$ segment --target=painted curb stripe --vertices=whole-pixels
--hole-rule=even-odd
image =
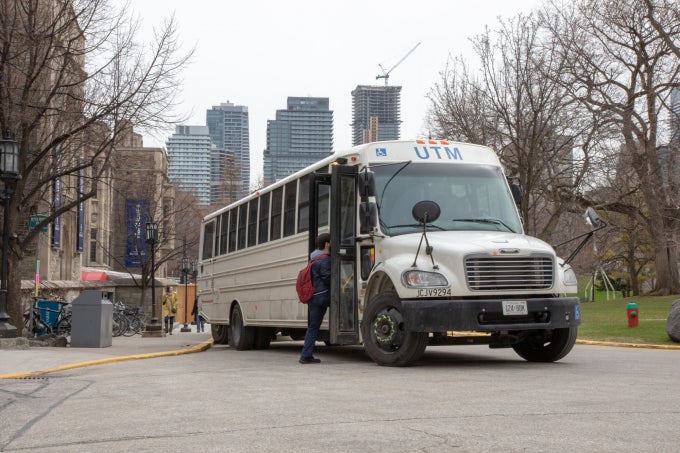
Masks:
[[[114,357],[64,365],[49,369],[0,375],[0,379],[16,379],[36,377],[51,373],[78,368],[134,360],[181,355],[200,352],[204,351],[211,347],[213,343],[211,339],[192,347],[178,350],[158,352],[125,356]]]

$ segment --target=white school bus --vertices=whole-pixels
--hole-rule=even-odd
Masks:
[[[335,154],[276,183],[206,216],[202,221],[198,289],[204,314],[212,326],[213,340],[239,349],[266,349],[278,334],[303,339],[307,323],[307,306],[299,302],[294,288],[298,271],[305,266],[317,235],[325,231],[331,234],[331,304],[318,339],[332,345],[363,344],[366,353],[379,365],[406,366],[421,358],[427,345],[488,343],[490,347],[511,347],[527,361],[556,361],[567,355],[574,345],[581,320],[578,298],[565,296],[576,292],[575,272],[545,242],[524,234],[513,193],[496,154],[487,147],[439,140],[383,141],[362,145]]]

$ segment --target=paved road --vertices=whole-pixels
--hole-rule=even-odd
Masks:
[[[393,452],[501,451],[506,452],[568,451],[639,452],[677,452],[680,438],[680,351],[633,349],[577,345],[570,355],[556,364],[531,364],[523,361],[510,350],[490,350],[484,346],[432,347],[416,367],[390,368],[374,365],[358,347],[319,348],[317,355],[324,361],[318,365],[297,364],[301,342],[277,342],[267,351],[237,351],[222,345],[200,353],[108,364],[53,373],[44,378],[0,380],[0,451],[93,452],[160,451]]]

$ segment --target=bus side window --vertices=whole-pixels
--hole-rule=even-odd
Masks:
[[[297,205],[296,201],[297,193],[297,181],[293,181],[285,185],[284,221],[284,231],[283,233],[284,237],[289,236],[295,233],[295,217]]]
[[[229,227],[228,218],[229,214],[230,213],[226,212],[221,215],[220,226],[220,232],[219,237],[220,235],[219,246],[219,255],[223,255],[227,253],[228,228]]]
[[[299,180],[298,213],[298,226],[297,231],[300,232],[308,231],[309,227],[309,175],[306,175]]]
[[[208,259],[212,258],[213,254],[214,234],[215,224],[214,220],[204,225],[203,249],[202,252],[202,259]]]
[[[256,245],[257,235],[257,218],[258,200],[257,198],[250,201],[249,204],[248,232],[247,234],[248,236],[247,246],[250,247]]]
[[[319,185],[318,190],[318,210],[317,223],[319,227],[328,226],[329,224],[329,216],[330,208],[329,210],[330,196],[330,186],[326,185]]]
[[[228,252],[234,252],[236,249],[237,227],[237,209],[232,209],[230,212],[229,227]]]
[[[271,193],[267,192],[260,197],[259,214],[259,222],[258,243],[260,244],[268,242],[269,228],[269,204],[270,194]]]
[[[238,229],[237,242],[239,250],[244,249],[246,245],[246,234],[247,216],[248,204],[241,204],[238,209],[239,216],[238,223]]]
[[[270,239],[273,240],[279,239],[281,236],[281,226],[282,202],[283,188],[279,187],[274,190],[272,194],[271,224],[271,235]]]

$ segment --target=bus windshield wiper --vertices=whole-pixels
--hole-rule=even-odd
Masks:
[[[455,218],[451,221],[471,222],[478,223],[489,223],[503,226],[505,228],[510,232],[516,232],[500,219],[488,218]]]
[[[388,228],[404,228],[409,227],[422,228],[422,225],[418,224],[398,224],[400,225],[395,225],[385,226]],[[430,227],[443,231],[447,231],[446,228],[433,224],[427,224],[426,227]]]

